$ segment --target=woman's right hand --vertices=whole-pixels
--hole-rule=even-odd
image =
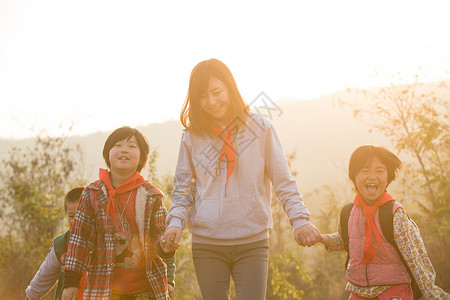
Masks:
[[[295,239],[300,246],[307,246],[309,247],[323,240],[320,232],[312,223],[308,223],[298,228],[294,231],[294,235]]]
[[[77,300],[78,288],[76,287],[69,287],[64,289],[61,298],[63,300]]]

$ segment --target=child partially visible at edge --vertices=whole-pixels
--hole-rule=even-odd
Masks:
[[[164,205],[162,192],[147,181],[139,173],[147,162],[149,151],[148,140],[136,129],[126,126],[117,129],[109,135],[104,145],[103,156],[109,170],[100,169],[98,180],[88,185],[82,194],[74,221],[66,259],[64,290],[62,300],[75,300],[81,275],[88,270],[82,299],[168,299],[167,267],[163,260],[173,258],[176,248],[169,248],[161,238],[165,230],[165,220],[167,211]]]
[[[58,281],[54,296],[55,300],[61,299],[62,289],[63,291],[64,273],[62,268],[64,265],[64,260],[67,250],[68,243],[70,235],[70,229],[73,223],[76,211],[76,207],[84,187],[75,187],[66,194],[64,201],[64,207],[69,227],[70,228],[60,235],[55,237],[44,261],[26,289],[26,299],[33,300],[40,299],[48,294],[48,293],[57,281]]]
[[[384,228],[380,225],[379,216],[380,207],[391,201],[396,201],[386,190],[387,186],[394,180],[397,172],[402,166],[400,159],[394,154],[383,147],[372,145],[365,145],[357,148],[351,156],[349,164],[349,176],[357,191],[348,220],[349,261],[346,267],[347,290],[351,293],[349,299],[400,299],[404,300],[413,299],[413,294],[410,275],[393,245],[389,243],[379,228]],[[450,299],[450,295],[435,285],[435,272],[426,250],[418,227],[410,218],[404,207],[397,202],[393,203],[393,234],[395,243],[399,250],[425,299]],[[338,232],[331,234],[322,234],[322,242],[328,251],[344,251],[344,241],[341,220],[338,225]]]

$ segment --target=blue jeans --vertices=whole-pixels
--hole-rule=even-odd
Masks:
[[[229,300],[230,277],[233,278],[236,291],[236,300],[264,300],[266,295],[266,290],[268,270],[269,252],[269,241],[266,239],[256,242],[231,246],[225,245],[214,245],[194,243],[192,245],[193,260],[196,274],[203,300]]]

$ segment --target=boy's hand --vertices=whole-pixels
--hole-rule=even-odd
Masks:
[[[169,284],[168,285],[168,293],[170,298],[174,297],[175,293],[175,290],[173,286]]]
[[[175,250],[179,247],[179,242],[181,238],[182,229],[178,227],[171,227],[166,230],[166,231],[160,241],[162,250],[167,253],[169,253]]]
[[[297,243],[301,246],[307,246],[309,247],[321,241],[322,241],[322,237],[318,229],[311,223],[310,223],[300,227],[294,231],[294,236]]]
[[[78,288],[76,287],[69,287],[64,289],[61,298],[61,300],[77,300]]]

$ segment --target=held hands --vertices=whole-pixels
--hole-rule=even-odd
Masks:
[[[311,223],[310,223],[297,228],[294,232],[294,236],[297,243],[301,246],[308,246],[308,247],[312,246],[317,243],[322,241],[322,237],[318,229]]]
[[[320,242],[326,246],[324,247],[328,247],[330,243],[330,239],[328,235],[324,234],[321,234],[322,238]]]
[[[61,297],[62,300],[77,300],[78,287],[68,287],[64,289],[62,294]]]
[[[163,237],[161,238],[160,242],[162,250],[166,253],[169,253],[175,251],[179,246],[179,242],[181,238],[182,230],[181,228],[177,227],[169,227],[165,232]]]

